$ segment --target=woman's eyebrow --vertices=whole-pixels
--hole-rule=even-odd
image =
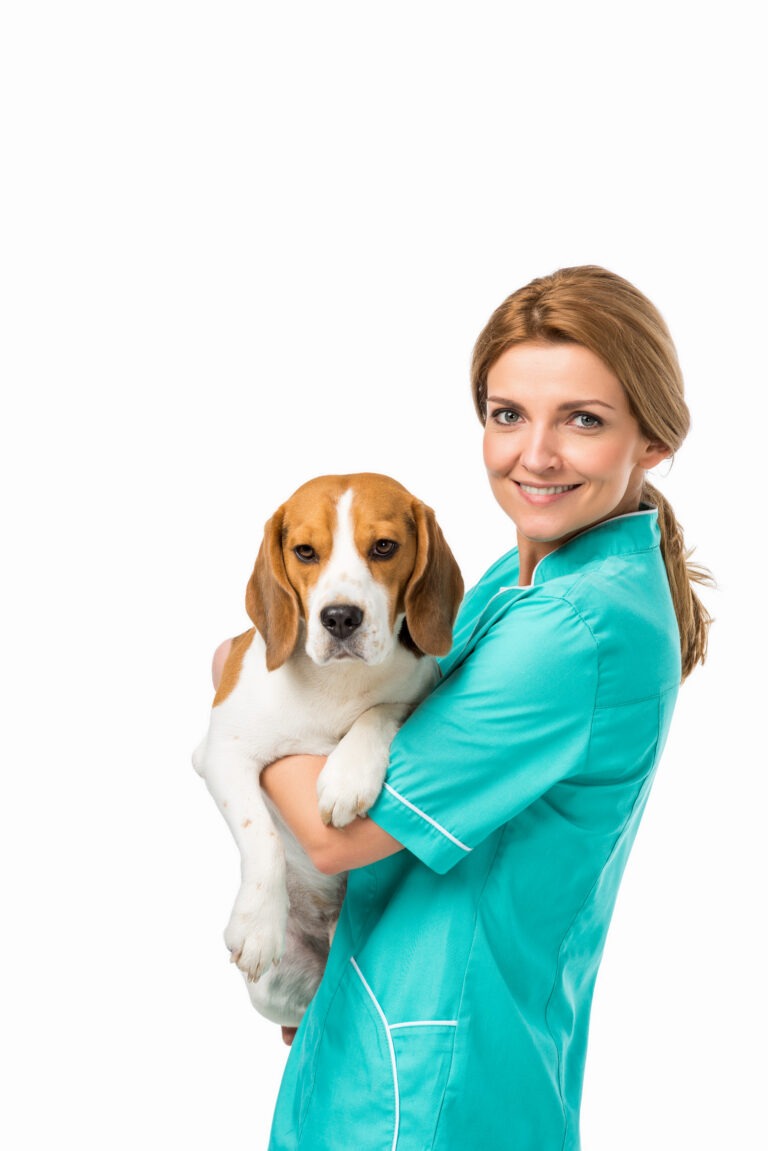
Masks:
[[[558,406],[557,411],[563,411],[572,410],[584,407],[601,406],[609,409],[613,411],[616,410],[614,406],[600,399],[584,399],[564,402]],[[487,402],[522,408],[523,406],[513,399],[509,397],[489,396],[487,398]]]
[[[584,399],[586,400],[569,401],[559,405],[557,410],[562,411],[585,407],[600,406],[607,408],[613,411],[616,410],[614,406],[600,399]]]

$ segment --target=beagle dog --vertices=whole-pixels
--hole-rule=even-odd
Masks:
[[[322,820],[339,827],[366,813],[383,787],[391,739],[414,706],[430,691],[439,676],[434,657],[450,650],[453,624],[464,589],[460,571],[431,510],[390,477],[368,473],[315,478],[302,486],[270,517],[246,592],[246,609],[255,626],[233,641],[213,703],[208,733],[192,756],[195,768],[204,778],[240,849],[242,882],[224,936],[233,960],[246,976],[253,1005],[268,1018],[287,1027],[297,1025],[320,980],[345,888],[345,878],[317,872],[261,790],[259,771],[279,757],[302,752],[329,756],[317,783]]]

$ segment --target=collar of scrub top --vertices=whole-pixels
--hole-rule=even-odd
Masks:
[[[599,558],[653,549],[660,543],[657,509],[642,506],[640,510],[609,519],[587,529],[544,557],[534,568],[531,584],[535,586],[557,577],[572,574],[585,564]]]
[[[504,603],[505,593],[527,593],[533,587],[560,576],[573,575],[578,569],[598,560],[614,555],[624,555],[656,549],[660,544],[660,533],[656,509],[642,505],[639,511],[612,518],[585,530],[539,561],[533,573],[532,585],[528,586],[503,584],[490,598],[476,620],[470,632],[459,645],[455,646],[447,656],[437,660],[441,678],[447,678],[462,661],[474,638],[488,620],[488,613],[493,614],[497,605]]]

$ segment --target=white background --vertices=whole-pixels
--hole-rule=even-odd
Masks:
[[[10,0],[0,19],[3,552],[2,1023],[5,1144],[19,1151],[75,1141],[82,1149],[264,1147],[285,1053],[276,1029],[257,1018],[220,939],[238,879],[235,846],[188,759],[208,720],[210,654],[220,640],[247,627],[242,595],[266,517],[300,482],[323,471],[376,470],[392,473],[435,508],[470,584],[511,541],[510,526],[487,492],[466,378],[473,340],[496,304],[531,277],[574,263],[600,263],[634,281],[664,312],[680,350],[695,425],[668,478],[659,478],[701,559],[717,573],[710,661],[684,687],[668,749],[623,886],[596,994],[583,1114],[584,1151],[764,1146],[764,960],[756,922],[764,916],[764,549],[765,307],[764,61],[753,3],[410,3],[110,2]]]

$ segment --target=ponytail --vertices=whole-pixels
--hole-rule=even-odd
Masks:
[[[707,652],[708,633],[712,620],[710,614],[694,591],[693,585],[714,586],[714,580],[707,569],[690,562],[691,549],[686,550],[682,528],[676,518],[671,505],[661,493],[646,480],[642,492],[642,501],[656,508],[661,535],[661,550],[667,573],[680,635],[682,671],[683,682],[698,663],[704,663]]]

